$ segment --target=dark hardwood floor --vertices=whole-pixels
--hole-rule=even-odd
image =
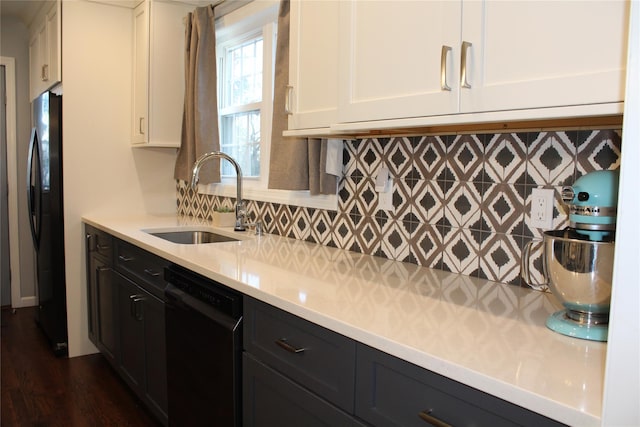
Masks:
[[[102,356],[98,354],[72,358],[55,358],[35,320],[35,308],[21,308],[14,313],[9,309],[1,309],[0,337],[1,356],[0,363],[1,415],[0,422],[2,427],[23,426],[148,426],[155,427],[159,426]]]

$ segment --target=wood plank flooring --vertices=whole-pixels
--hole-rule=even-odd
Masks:
[[[2,427],[89,426],[93,427],[108,426],[139,426],[159,427],[157,423],[102,356],[98,354],[72,358],[56,358],[48,346],[45,338],[35,321],[35,307],[18,309],[15,314],[8,309],[2,309],[0,326],[0,369],[1,410],[0,423]]]

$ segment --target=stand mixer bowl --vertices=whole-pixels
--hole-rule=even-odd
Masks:
[[[613,261],[614,257],[614,243],[610,241],[594,241],[586,240],[571,229],[547,231],[544,234],[544,249],[543,268],[550,289],[566,309],[566,316],[570,319],[583,325],[607,324],[608,320],[611,293]]]
[[[545,231],[543,242],[543,267],[546,284],[565,309],[555,313],[548,318],[546,326],[553,331],[573,337],[597,341],[606,341],[608,333],[608,322],[612,283],[614,244],[613,240],[603,241],[593,241],[571,227],[564,230]],[[537,241],[531,241],[525,247],[521,265],[523,277],[528,283],[533,284],[528,267],[532,244]]]

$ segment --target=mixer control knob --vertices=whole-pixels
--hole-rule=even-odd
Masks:
[[[589,198],[589,193],[587,192],[579,192],[578,195],[578,200],[582,202],[584,202],[588,200]]]
[[[572,202],[575,194],[572,187],[570,186],[566,186],[562,188],[562,198],[565,203],[569,203]]]

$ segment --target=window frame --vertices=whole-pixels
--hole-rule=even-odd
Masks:
[[[302,191],[293,191],[268,189],[268,179],[271,143],[274,75],[275,65],[275,53],[277,38],[277,24],[279,4],[279,0],[254,1],[228,14],[216,19],[216,30],[218,66],[218,93],[222,94],[221,61],[225,46],[239,43],[242,39],[247,40],[262,32],[263,39],[263,93],[260,110],[261,118],[261,158],[260,163],[261,173],[260,178],[243,177],[243,199],[248,200],[286,204],[304,207],[333,210],[337,210],[338,202],[337,194],[311,196],[308,190]],[[236,176],[231,177],[223,177],[220,183],[200,185],[198,191],[205,194],[234,198],[236,197]],[[221,106],[217,105],[220,112]]]

